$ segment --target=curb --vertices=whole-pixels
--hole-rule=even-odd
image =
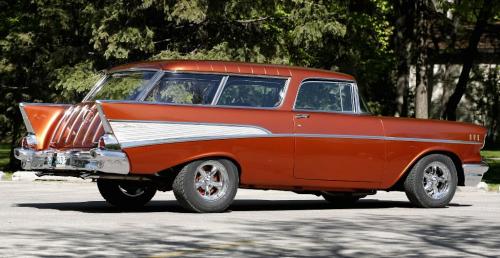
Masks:
[[[74,177],[56,176],[40,176],[40,177],[36,175],[36,172],[21,171],[17,171],[12,174],[12,181],[21,181],[28,182],[41,181],[45,181],[49,182],[51,181],[72,182],[77,182],[81,183],[88,182],[92,182],[92,180],[90,179],[83,179]]]

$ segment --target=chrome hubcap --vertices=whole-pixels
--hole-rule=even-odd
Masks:
[[[450,189],[450,183],[451,173],[447,166],[441,162],[437,161],[434,161],[427,166],[424,171],[423,180],[423,186],[425,191],[428,196],[434,199],[440,199],[446,196]]]
[[[143,187],[128,186],[124,186],[118,185],[119,190],[125,195],[131,197],[137,197],[145,193],[145,188]]]
[[[197,167],[194,179],[194,185],[198,194],[204,199],[210,201],[214,201],[219,199],[223,197],[227,191],[229,177],[226,169],[223,164],[217,161],[210,160],[202,163]]]

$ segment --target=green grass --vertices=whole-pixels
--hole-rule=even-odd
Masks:
[[[490,168],[483,178],[483,181],[489,184],[496,184],[493,186],[497,191],[500,184],[500,150],[483,150],[485,151],[481,151],[481,154],[490,167]]]
[[[0,144],[0,170],[2,170],[9,162],[10,149],[10,145],[6,144]]]

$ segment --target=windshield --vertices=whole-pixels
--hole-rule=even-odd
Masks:
[[[117,72],[109,74],[93,95],[88,100],[135,100],[143,91],[145,87],[149,82],[152,78],[156,72],[154,71],[128,71],[124,72]]]

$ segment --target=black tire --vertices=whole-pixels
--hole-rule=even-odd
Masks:
[[[135,209],[139,208],[143,206],[151,200],[154,196],[157,190],[155,186],[144,182],[112,180],[98,179],[97,184],[99,191],[104,199],[109,203],[114,206],[118,207],[122,209]]]
[[[458,181],[457,172],[454,162],[448,156],[440,154],[431,154],[420,159],[413,167],[407,176],[404,182],[404,187],[407,197],[413,205],[423,208],[439,208],[447,206],[452,199],[455,193]],[[445,178],[446,173],[448,178],[447,183],[441,182],[441,178]],[[427,191],[424,186],[430,186]],[[445,172],[447,168],[449,173]]]
[[[233,201],[238,189],[239,183],[238,169],[231,161],[224,159],[206,159],[192,162],[185,166],[176,177],[172,186],[174,194],[179,203],[186,209],[193,212],[207,213],[210,212],[222,212],[226,210]],[[209,178],[209,183],[204,182],[198,169],[205,169],[210,167],[208,166],[220,167],[219,172],[214,172],[214,176],[207,175]],[[223,182],[219,188],[210,186],[211,182],[216,183]],[[195,187],[199,183],[205,186]],[[225,169],[226,173],[222,173]],[[208,191],[203,190],[208,188]]]
[[[336,206],[351,206],[358,202],[360,199],[366,197],[366,195],[354,195],[351,193],[345,193],[327,192],[323,192],[322,195],[325,200],[330,203]]]

